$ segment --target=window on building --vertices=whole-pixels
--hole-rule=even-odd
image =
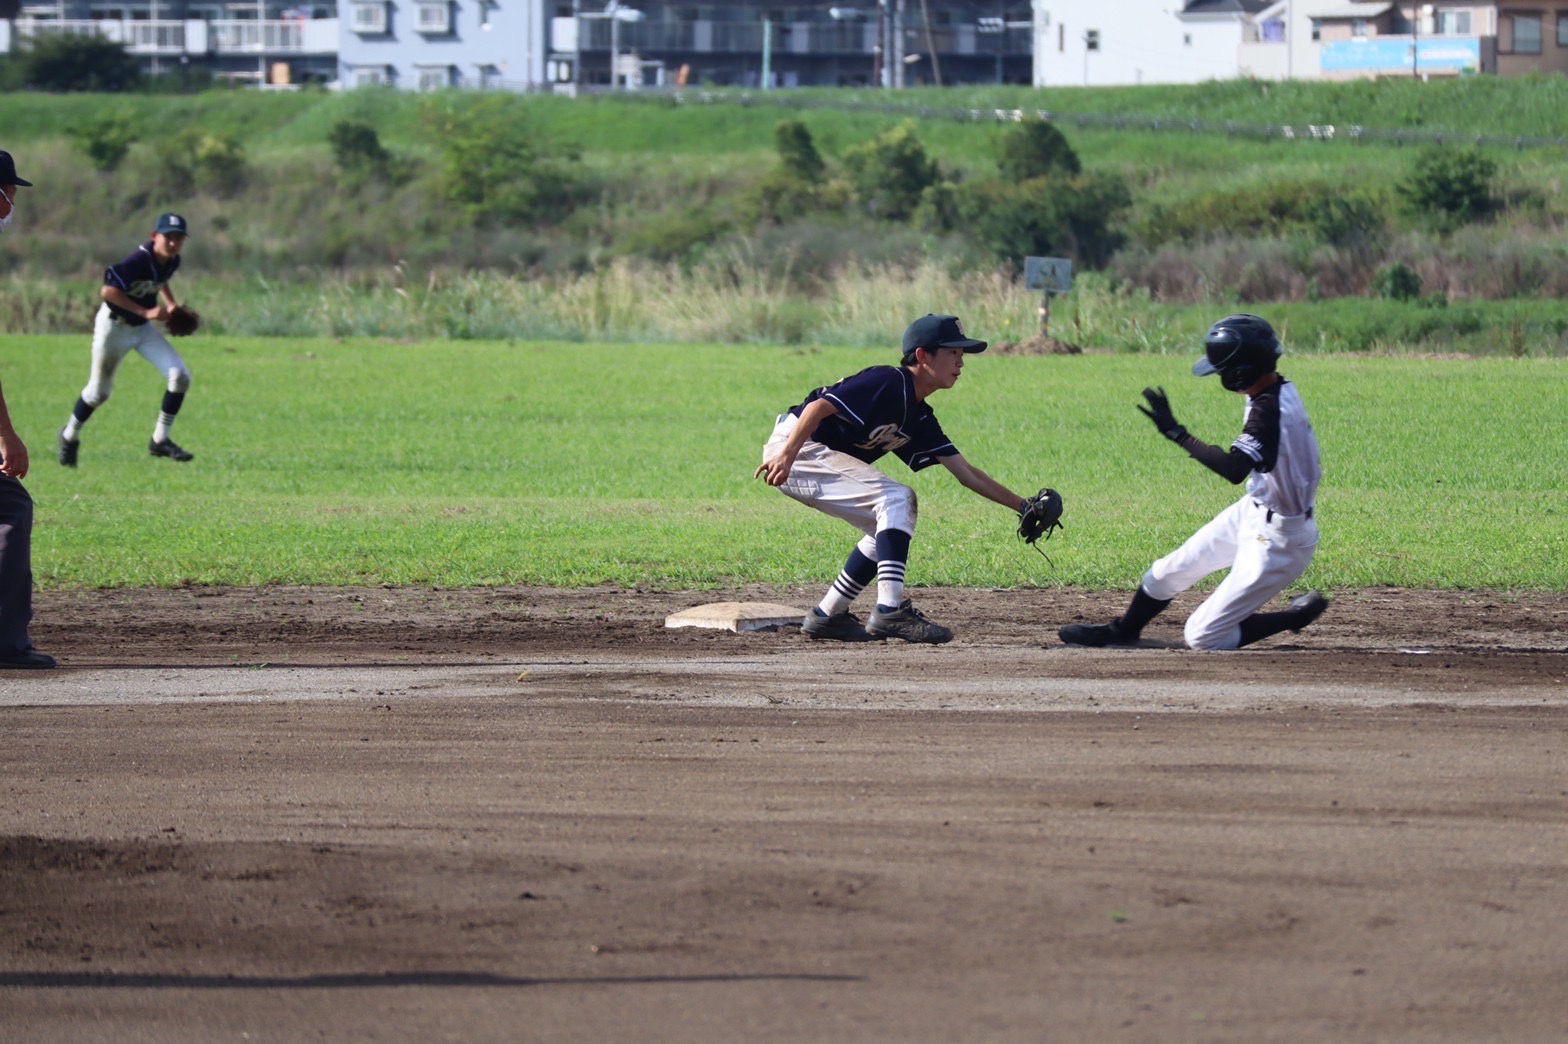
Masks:
[[[1065,53],[1065,23],[1059,23],[1058,28],[1058,47],[1059,53]]]
[[[1469,35],[1471,31],[1471,11],[1439,11],[1436,15],[1436,34],[1441,35]]]
[[[1086,30],[1085,37],[1085,47],[1087,51],[1098,51],[1100,48],[1100,31],[1096,29]]]
[[[1512,54],[1540,54],[1542,50],[1542,18],[1538,15],[1521,15],[1511,15],[1512,29]]]
[[[451,86],[452,82],[451,69],[449,65],[437,65],[433,66],[417,66],[417,88],[422,91],[436,90]]]
[[[387,4],[378,0],[374,2],[353,2],[352,26],[355,32],[362,34],[379,34],[387,32]]]
[[[444,34],[451,32],[451,5],[443,0],[439,2],[430,2],[423,0],[417,4],[417,24],[419,32],[427,34]]]
[[[1192,34],[1188,33],[1183,35],[1183,45],[1188,47],[1192,46]]]
[[[1369,34],[1370,24],[1368,20],[1363,18],[1355,18],[1351,20],[1351,34],[1353,38],[1360,39],[1366,38]]]
[[[1556,35],[1557,45],[1560,47],[1568,47],[1568,11],[1560,11],[1556,12],[1556,22],[1557,30]]]
[[[390,80],[388,69],[385,65],[363,65],[353,67],[351,71],[351,82],[354,87],[379,86],[386,85]]]
[[[1310,21],[1311,27],[1311,40],[1315,42],[1321,42],[1321,20],[1314,18]]]

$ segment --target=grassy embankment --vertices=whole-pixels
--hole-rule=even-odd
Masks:
[[[829,161],[898,121],[886,113],[778,107],[760,99],[747,106],[519,97],[516,111],[554,148],[580,149],[588,202],[551,227],[465,227],[438,196],[439,157],[417,95],[380,91],[272,96],[235,92],[171,98],[18,97],[7,100],[7,140],[41,186],[24,201],[25,248],[5,251],[0,329],[33,332],[84,329],[101,266],[132,244],[156,210],[179,205],[199,229],[183,279],[187,294],[205,304],[215,331],[245,334],[559,338],[573,340],[886,343],[913,311],[950,307],[1003,339],[1029,335],[1036,298],[963,242],[843,215],[822,215],[781,227],[750,227],[743,219],[745,186],[773,164],[772,127],[784,115],[803,118]],[[1555,296],[1482,301],[1515,285],[1549,287],[1568,279],[1560,237],[1568,207],[1560,188],[1561,150],[1497,151],[1499,209],[1485,222],[1444,237],[1416,228],[1395,197],[1413,150],[1382,143],[1260,141],[1219,135],[1080,129],[1065,128],[1088,168],[1120,174],[1134,189],[1129,245],[1107,278],[1081,274],[1078,290],[1056,302],[1058,333],[1087,346],[1136,351],[1187,342],[1193,328],[1243,302],[1291,325],[1299,348],[1565,355],[1568,320]],[[1554,81],[1469,80],[1438,84],[1222,84],[1152,89],[908,91],[892,99],[941,111],[1000,106],[1213,120],[1441,127],[1469,133],[1551,134],[1564,87]],[[207,191],[182,200],[155,199],[160,159],[153,141],[136,145],[121,175],[100,175],[85,165],[61,132],[101,113],[117,110],[148,125],[242,134],[251,166],[250,182],[231,197]],[[1266,217],[1271,200],[1327,188],[1378,201],[1392,222],[1364,253],[1325,245],[1297,225],[1221,229],[1194,241],[1171,241],[1168,213],[1225,215],[1211,199],[1247,199]],[[1313,286],[1368,267],[1365,252],[1419,266],[1432,287],[1441,279],[1457,299],[1446,310],[1350,297],[1315,300]],[[322,192],[338,180],[326,140],[340,119],[366,120],[414,171],[407,183]],[[936,116],[916,117],[919,136],[947,170],[965,176],[988,172],[1002,126]],[[884,104],[891,96],[874,92],[814,92],[771,99]],[[1142,280],[1193,304],[1161,304],[1136,291]]]
[[[201,336],[184,345],[196,379],[176,436],[199,455],[189,466],[150,459],[144,449],[158,399],[157,379],[136,358],[125,363],[113,398],[89,425],[76,472],[53,463],[53,439],[86,373],[84,338],[13,337],[0,340],[0,367],[14,416],[33,453],[36,582],[44,588],[200,584],[619,584],[677,588],[830,580],[849,544],[845,527],[789,502],[750,478],[773,415],[816,385],[892,356],[891,350],[742,348],[732,346],[224,339]],[[1284,372],[1300,381],[1323,446],[1326,476],[1319,503],[1325,542],[1305,582],[1331,589],[1367,585],[1568,590],[1568,526],[1564,525],[1560,477],[1568,471],[1568,372],[1550,359],[1416,360],[1310,355],[1289,358]],[[933,401],[949,433],[972,460],[1022,492],[1050,483],[1068,499],[1068,529],[1049,545],[1054,568],[1016,541],[1009,514],[962,491],[940,467],[909,479],[922,496],[922,524],[910,576],[919,585],[1121,587],[1238,493],[1162,440],[1133,408],[1144,384],[1164,384],[1181,419],[1204,438],[1227,441],[1239,427],[1240,400],[1188,375],[1189,354],[1157,359],[1111,355],[974,357],[958,387]]]

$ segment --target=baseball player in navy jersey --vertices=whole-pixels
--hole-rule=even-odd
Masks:
[[[1213,324],[1205,338],[1205,355],[1192,366],[1195,376],[1218,374],[1225,389],[1246,396],[1243,430],[1227,450],[1199,440],[1175,419],[1163,389],[1144,389],[1147,406],[1138,407],[1164,435],[1232,484],[1246,483],[1246,493],[1171,553],[1150,566],[1124,615],[1107,624],[1072,624],[1059,629],[1065,643],[1095,646],[1136,643],[1144,626],[1178,595],[1209,574],[1229,568],[1226,578],[1185,622],[1186,645],[1199,650],[1234,650],[1287,630],[1298,631],[1318,618],[1329,603],[1317,590],[1295,597],[1284,611],[1262,612],[1263,608],[1305,572],[1320,539],[1313,506],[1321,472],[1317,442],[1296,386],[1276,371],[1281,347],[1272,327],[1257,315],[1233,314]]]
[[[29,635],[32,607],[31,537],[34,517],[33,501],[21,481],[29,471],[29,451],[11,423],[3,392],[0,388],[0,669],[48,669],[57,666],[54,658],[33,649]],[[33,186],[17,173],[13,156],[0,150],[0,231],[14,220],[17,188]]]
[[[890,451],[916,472],[939,462],[970,491],[1017,512],[1023,498],[967,461],[943,431],[926,399],[937,391],[955,386],[968,354],[984,351],[988,343],[966,336],[956,316],[928,314],[910,325],[904,334],[902,364],[873,366],[815,391],[779,417],[755,475],[793,499],[846,522],[863,534],[820,604],[804,617],[801,630],[811,638],[850,641],[889,638],[936,645],[951,640],[952,631],[927,619],[904,594],[907,564],[917,517],[916,493],[872,465]],[[875,582],[877,601],[864,626],[848,609],[857,596]]]
[[[167,318],[179,304],[168,284],[180,266],[182,250],[188,235],[188,225],[182,216],[168,212],[158,218],[151,239],[119,263],[107,268],[100,294],[102,302],[95,319],[90,377],[58,439],[59,462],[67,467],[77,466],[81,430],[96,409],[109,399],[117,367],[132,350],[140,354],[156,368],[166,384],[160,411],[149,445],[150,455],[183,462],[194,456],[170,439],[170,430],[181,407],[191,380],[189,369],[155,322]]]

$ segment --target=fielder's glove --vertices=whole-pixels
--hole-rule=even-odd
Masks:
[[[1055,489],[1043,488],[1035,496],[1020,500],[1018,534],[1026,543],[1033,545],[1042,538],[1048,540],[1055,529],[1063,528],[1061,521],[1064,506],[1062,496]]]
[[[199,329],[201,321],[199,314],[183,305],[178,305],[164,321],[167,332],[171,336],[179,337],[188,336],[194,333]]]
[[[1164,388],[1157,389],[1145,388],[1142,394],[1149,404],[1149,408],[1138,406],[1139,410],[1151,420],[1164,436],[1176,442],[1188,434],[1184,426],[1177,421],[1172,412]]]

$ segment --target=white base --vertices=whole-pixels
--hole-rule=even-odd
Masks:
[[[665,622],[666,628],[701,627],[744,632],[799,625],[807,610],[771,603],[747,602],[718,602],[698,606],[670,615]]]

